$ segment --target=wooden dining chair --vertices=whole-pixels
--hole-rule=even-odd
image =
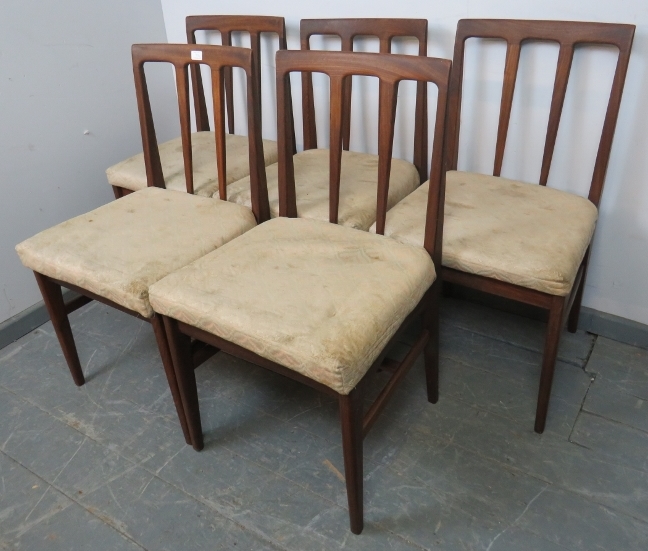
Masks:
[[[151,186],[161,187],[181,191],[185,189],[185,180],[181,137],[159,144],[162,172],[158,179],[150,180],[146,172],[143,152],[108,168],[106,174],[117,198],[136,190]],[[261,82],[261,35],[265,33],[278,35],[279,49],[286,49],[286,35],[284,18],[269,16],[199,15],[186,17],[187,43],[196,45],[196,32],[201,31],[220,31],[222,45],[231,46],[233,32],[250,33],[250,48],[254,53],[254,73],[259,86]],[[210,126],[201,72],[195,65],[190,67],[196,130],[192,135],[192,152],[194,172],[194,193],[206,197],[219,196],[223,198],[219,185],[219,178],[214,169],[214,157],[215,137]],[[226,155],[227,163],[226,180],[227,184],[249,176],[247,137],[234,134],[234,101],[232,68],[224,68],[225,101],[227,118]],[[264,164],[274,164],[277,159],[276,141],[264,140]],[[259,94],[259,113],[261,108],[261,95]]]
[[[343,93],[342,126],[343,146],[340,197],[339,224],[355,228],[367,230],[375,220],[375,192],[378,175],[378,156],[361,152],[350,151],[351,105],[352,81],[348,78]],[[304,200],[300,201],[299,216],[312,219],[329,220],[328,187],[329,149],[317,149],[317,140],[312,75],[305,71],[302,75],[302,99],[304,151],[295,155],[294,166],[297,191]],[[301,50],[310,50],[310,38],[315,35],[335,35],[340,37],[342,51],[353,51],[355,37],[377,37],[380,42],[380,53],[391,53],[393,39],[400,37],[410,37],[418,40],[418,55],[427,56],[427,20],[423,19],[305,19],[300,22]],[[417,83],[414,129],[414,151],[412,163],[399,159],[393,159],[388,203],[390,207],[416,189],[427,177],[427,112],[425,83]],[[271,214],[274,218],[279,215],[278,164],[268,166],[267,177]],[[231,200],[245,205],[249,204],[249,183],[244,179],[231,185]]]
[[[170,388],[186,441],[191,442],[162,323],[151,307],[148,296],[149,286],[166,275],[190,263],[269,218],[262,146],[259,130],[258,89],[254,69],[254,56],[252,50],[232,47],[158,44],[132,46],[132,54],[147,174],[152,181],[160,181],[160,165],[144,71],[145,63],[170,63],[175,68],[187,191],[192,192],[192,173],[190,118],[188,95],[188,66],[201,63],[210,67],[214,100],[216,145],[213,154],[220,173],[225,171],[224,139],[223,72],[224,67],[241,67],[247,75],[249,169],[252,176],[253,210],[231,203],[172,190],[164,191],[155,186],[143,189],[39,233],[15,247],[24,265],[33,270],[74,382],[80,387],[85,381],[67,314],[92,300],[96,300],[152,324]],[[197,343],[193,349],[193,362],[197,365],[215,351]],[[76,291],[81,297],[72,304],[63,304],[62,287]]]
[[[560,336],[566,322],[569,332],[576,332],[590,252],[590,246],[595,227],[635,29],[635,25],[553,21],[485,20],[459,20],[456,37],[448,106],[447,186],[445,210],[443,280],[545,309],[549,312],[534,428],[537,433],[544,432]],[[546,186],[552,160],[575,48],[588,45],[613,45],[619,53],[587,199]],[[560,45],[539,181],[538,185],[502,178],[501,173],[521,49],[526,41],[553,41]],[[506,40],[507,48],[493,175],[457,171],[465,41],[474,37]],[[417,190],[389,212],[385,234],[405,243],[421,243],[417,233],[424,221],[426,185]]]
[[[362,442],[403,376],[423,351],[429,402],[438,401],[438,287],[435,274],[440,270],[444,188],[443,145],[449,61],[422,57],[365,53],[284,51],[277,53],[280,194],[281,216],[253,229],[213,253],[157,282],[150,290],[151,304],[164,321],[194,447],[200,451],[203,443],[195,375],[191,358],[191,339],[195,339],[310,386],[336,398],[339,404],[351,530],[359,534],[363,527],[362,498],[363,476]],[[375,76],[380,81],[379,164],[375,210],[380,227],[384,224],[390,176],[398,84],[404,80],[433,82],[438,88],[427,222],[424,231],[425,249],[400,243],[385,237],[324,221],[296,218],[294,170],[287,98],[290,72],[315,71],[329,75],[331,84],[330,185],[331,222],[337,219],[343,139],[343,84],[353,75]],[[380,367],[390,347],[413,320],[421,316],[425,319],[415,343],[368,411],[363,413],[363,393],[368,374]]]

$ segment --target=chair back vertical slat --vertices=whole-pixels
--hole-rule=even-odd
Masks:
[[[509,99],[507,95],[507,81],[510,77],[509,65],[513,66],[513,53],[519,59],[519,51],[526,41],[547,41],[557,43],[560,47],[543,155],[539,183],[546,186],[550,171],[573,59],[574,48],[578,45],[614,45],[619,52],[591,182],[588,197],[595,205],[599,205],[608,164],[635,30],[635,25],[606,23],[480,19],[459,20],[456,34],[448,104],[447,166],[449,170],[456,170],[458,161],[465,43],[468,38],[489,38],[507,41],[507,57],[494,169],[494,175],[500,176],[510,113],[510,102],[513,92],[512,86]]]
[[[231,69],[230,67],[212,69],[211,76],[214,119],[215,144],[219,194],[220,200],[227,200],[227,166],[226,149],[225,126],[225,96],[227,92],[226,87],[226,81],[225,77],[227,69]]]
[[[176,77],[176,84],[180,122],[182,147],[184,163],[184,168],[187,193],[194,194],[193,175],[193,163],[189,96],[189,87],[187,65],[174,64]]]
[[[547,129],[539,184],[545,186],[547,182],[554,151],[560,121],[572,63],[574,50],[571,44],[561,44],[558,59],[554,86]]]
[[[428,164],[427,160],[428,150],[428,137],[427,126],[428,116],[427,93],[427,84],[424,82],[418,82],[415,109],[414,147],[413,164],[418,168],[421,183],[428,179]],[[424,28],[424,38],[419,40],[419,56],[427,56],[427,24]]]
[[[288,129],[290,115],[288,106],[290,85],[290,72],[281,73],[278,71],[276,77],[278,134],[277,138],[278,158],[278,181],[279,215],[284,217],[297,218],[296,196],[293,155],[294,155],[295,137]]]
[[[442,265],[442,252],[445,194],[445,182],[447,167],[447,161],[445,154],[447,143],[447,110],[449,95],[449,86],[438,85],[438,93],[434,135],[433,139],[428,198],[424,240],[424,247],[432,257],[439,275]]]
[[[350,146],[351,116],[352,84],[353,79],[350,77],[344,80],[343,85],[343,90],[342,111],[343,115],[342,120],[342,144],[343,150],[348,151]],[[353,37],[343,36],[341,43],[341,51],[345,51],[349,52],[353,51]]]
[[[393,37],[413,37],[419,40],[419,56],[427,56],[427,20],[419,19],[392,19],[364,18],[362,19],[303,19],[300,24],[300,42],[302,50],[310,50],[310,37],[314,35],[329,35],[338,36],[341,41],[341,51],[349,52],[353,51],[355,37],[361,36],[375,37],[379,39],[380,53],[391,53]],[[417,86],[417,96],[415,109],[416,117],[414,128],[414,149],[413,162],[419,173],[421,182],[425,181],[428,169],[427,162],[427,128],[421,121],[427,121],[427,104],[421,100],[427,92],[420,82]],[[304,149],[317,149],[317,137],[312,78],[310,73],[302,72],[302,97]],[[352,80],[348,79],[344,89],[343,149],[348,151],[350,144]]]
[[[508,42],[502,90],[500,110],[493,175],[500,176],[508,131],[515,87],[518,69],[520,53],[520,44]]]
[[[228,134],[234,134],[235,117],[234,112],[234,102],[233,79],[233,72],[231,67],[223,67],[223,75],[225,95],[227,108],[227,116]],[[232,33],[228,31],[221,32],[222,45],[228,46],[232,46]]]
[[[317,141],[313,87],[312,78],[312,73],[308,72],[301,72],[302,90],[302,108],[303,130],[304,150],[317,149]],[[306,51],[310,50],[310,35],[305,30],[305,24],[303,19],[300,25],[300,47],[302,51]]]
[[[158,147],[150,102],[144,69],[144,62],[138,62],[134,60],[133,67],[139,118],[142,140],[147,180],[147,186],[164,188],[165,184]]]
[[[247,79],[247,95],[249,154],[251,190],[251,197],[252,209],[259,224],[270,219],[270,212],[261,130],[260,70],[255,70],[255,63],[259,63],[253,51],[251,67],[246,71]]]
[[[343,147],[343,118],[349,114],[344,112],[344,79],[350,79],[353,75],[377,77],[380,85],[378,182],[376,201],[377,233],[384,233],[392,158],[398,85],[403,80],[412,80],[424,84],[426,93],[423,99],[427,102],[427,82],[435,83],[438,88],[438,98],[435,125],[432,164],[430,175],[430,195],[437,195],[428,200],[428,219],[426,223],[425,246],[435,263],[435,267],[440,274],[443,201],[445,177],[444,155],[445,119],[451,63],[447,60],[405,55],[339,52],[302,51],[277,52],[276,62],[277,83],[278,138],[279,216],[297,217],[297,211],[292,144],[286,100],[290,73],[309,73],[318,72],[328,75],[330,82],[330,103],[331,107],[329,155],[329,220],[334,223],[338,221],[341,164]]]
[[[378,155],[379,155],[377,197],[377,210],[376,233],[384,235],[386,215],[388,205],[388,196],[393,147],[398,82],[392,83],[381,80],[379,93],[380,97],[379,112]]]
[[[332,224],[338,222],[341,167],[343,142],[343,120],[346,116],[344,101],[344,96],[346,80],[343,76],[334,75],[330,77],[330,133],[329,156],[329,220]]]
[[[209,131],[210,127],[205,96],[203,92],[204,87],[201,73],[199,65],[192,64],[190,67],[190,72],[192,87],[192,93],[194,104],[194,108],[196,128],[197,132]],[[195,34],[196,30],[187,26],[187,44],[196,44],[196,39]]]
[[[628,33],[624,36],[620,31],[618,39],[620,51],[614,77],[609,101],[602,131],[602,135],[597,154],[588,198],[598,207],[602,193],[614,135],[626,76],[628,67],[634,32],[634,25],[632,34]]]

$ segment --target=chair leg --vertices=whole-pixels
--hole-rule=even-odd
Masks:
[[[82,386],[85,381],[65,306],[62,294],[61,286],[54,282],[46,276],[37,272],[34,273],[46,307],[65,358],[74,381],[77,386]]]
[[[182,334],[178,328],[176,320],[164,316],[160,316],[164,321],[168,343],[177,382],[193,446],[196,451],[202,450],[204,446],[196,382],[191,347],[191,339],[186,335]]]
[[[544,432],[550,397],[553,378],[562,328],[563,314],[567,297],[554,297],[550,308],[546,335],[537,406],[534,431],[538,433]]]
[[[357,387],[348,395],[339,395],[339,407],[342,431],[344,462],[351,531],[355,534],[360,534],[363,529],[363,395],[361,388]]]
[[[583,260],[583,269],[579,284],[570,310],[567,324],[567,328],[570,333],[574,333],[577,331],[581,306],[588,266],[590,253],[590,249],[588,249]]]
[[[439,388],[439,307],[441,288],[441,282],[437,280],[430,291],[431,294],[428,306],[424,313],[424,328],[430,333],[430,338],[424,349],[424,360],[426,376],[427,393],[429,402],[434,404],[438,402]]]
[[[157,341],[159,351],[164,369],[171,392],[178,417],[180,422],[185,440],[187,444],[192,445],[192,440],[188,426],[183,404],[175,373],[163,322],[158,314],[154,314],[150,321]]]

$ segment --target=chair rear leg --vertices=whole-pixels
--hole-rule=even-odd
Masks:
[[[537,406],[534,431],[538,433],[544,432],[552,384],[562,327],[563,315],[567,298],[557,296],[553,298],[551,307],[549,311],[548,323],[546,335]]]
[[[200,451],[204,446],[197,391],[193,360],[191,350],[191,338],[181,333],[177,325],[177,320],[163,316],[159,316],[163,319],[176,378],[192,443],[195,450]]]
[[[187,444],[192,445],[192,441],[188,425],[182,400],[175,373],[163,322],[158,314],[154,314],[150,321],[154,331],[163,365],[176,410],[182,429],[185,440]]]
[[[348,395],[339,395],[339,407],[342,431],[343,449],[347,493],[349,509],[351,531],[355,534],[360,534],[363,529],[363,398],[361,388],[357,387]]]
[[[441,282],[437,279],[430,290],[431,296],[424,314],[424,329],[428,331],[430,335],[429,340],[424,349],[424,360],[426,376],[427,393],[429,402],[434,404],[438,402],[439,388],[439,308],[441,288]]]
[[[63,298],[61,286],[54,282],[46,276],[35,271],[34,273],[39,287],[47,310],[51,320],[72,377],[77,386],[81,386],[85,383],[85,379],[82,370]]]
[[[588,266],[591,248],[588,248],[583,259],[582,264],[583,269],[579,284],[570,310],[567,325],[568,332],[574,333],[577,331],[581,306]]]

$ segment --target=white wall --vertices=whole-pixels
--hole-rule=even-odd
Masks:
[[[584,300],[585,306],[648,324],[648,87],[646,71],[648,20],[648,2],[644,0],[480,0],[456,0],[449,2],[416,0],[356,2],[333,0],[325,2],[298,2],[294,0],[276,0],[271,4],[257,0],[240,0],[233,4],[218,4],[211,0],[161,0],[169,42],[185,42],[184,17],[190,14],[225,13],[283,15],[287,20],[289,48],[299,49],[298,32],[300,18],[319,17],[415,17],[429,19],[429,55],[451,57],[457,19],[471,17],[581,20],[632,23],[638,26],[604,192]],[[566,111],[560,132],[549,184],[562,189],[585,194],[590,179],[603,116],[615,61],[614,52],[601,47],[590,54],[577,54],[566,101]],[[525,70],[518,85],[503,175],[537,182],[546,127],[557,48],[541,44],[523,55],[532,67]],[[482,54],[469,46],[467,69],[475,78],[467,77],[462,124],[460,168],[487,172],[492,166],[504,49],[498,44],[486,44]],[[275,122],[271,56],[263,58],[264,72],[264,136],[273,138]],[[355,109],[352,127],[352,140],[373,127],[361,119],[363,109]],[[361,106],[366,111],[375,105],[375,95],[370,86]],[[373,150],[372,140],[359,140],[354,146]],[[316,93],[325,99],[325,87],[320,86]],[[397,154],[408,156],[406,144]],[[318,113],[318,119],[325,121],[326,113]],[[405,44],[402,51],[411,50],[411,45]],[[300,97],[298,86],[293,97]],[[398,135],[409,136],[411,132],[405,131]]]
[[[37,0],[1,0],[0,5],[0,193],[0,322],[22,311],[41,299],[33,275],[21,265],[14,250],[15,244],[41,230],[111,200],[113,196],[104,172],[108,166],[141,150],[141,144],[129,46],[135,42],[166,42],[160,0],[113,0],[109,2],[90,2],[82,0],[61,0],[45,2]],[[157,107],[176,109],[175,90],[172,86],[155,97]],[[162,137],[177,132],[166,122],[160,130]],[[159,77],[153,79],[154,88],[159,88]]]

